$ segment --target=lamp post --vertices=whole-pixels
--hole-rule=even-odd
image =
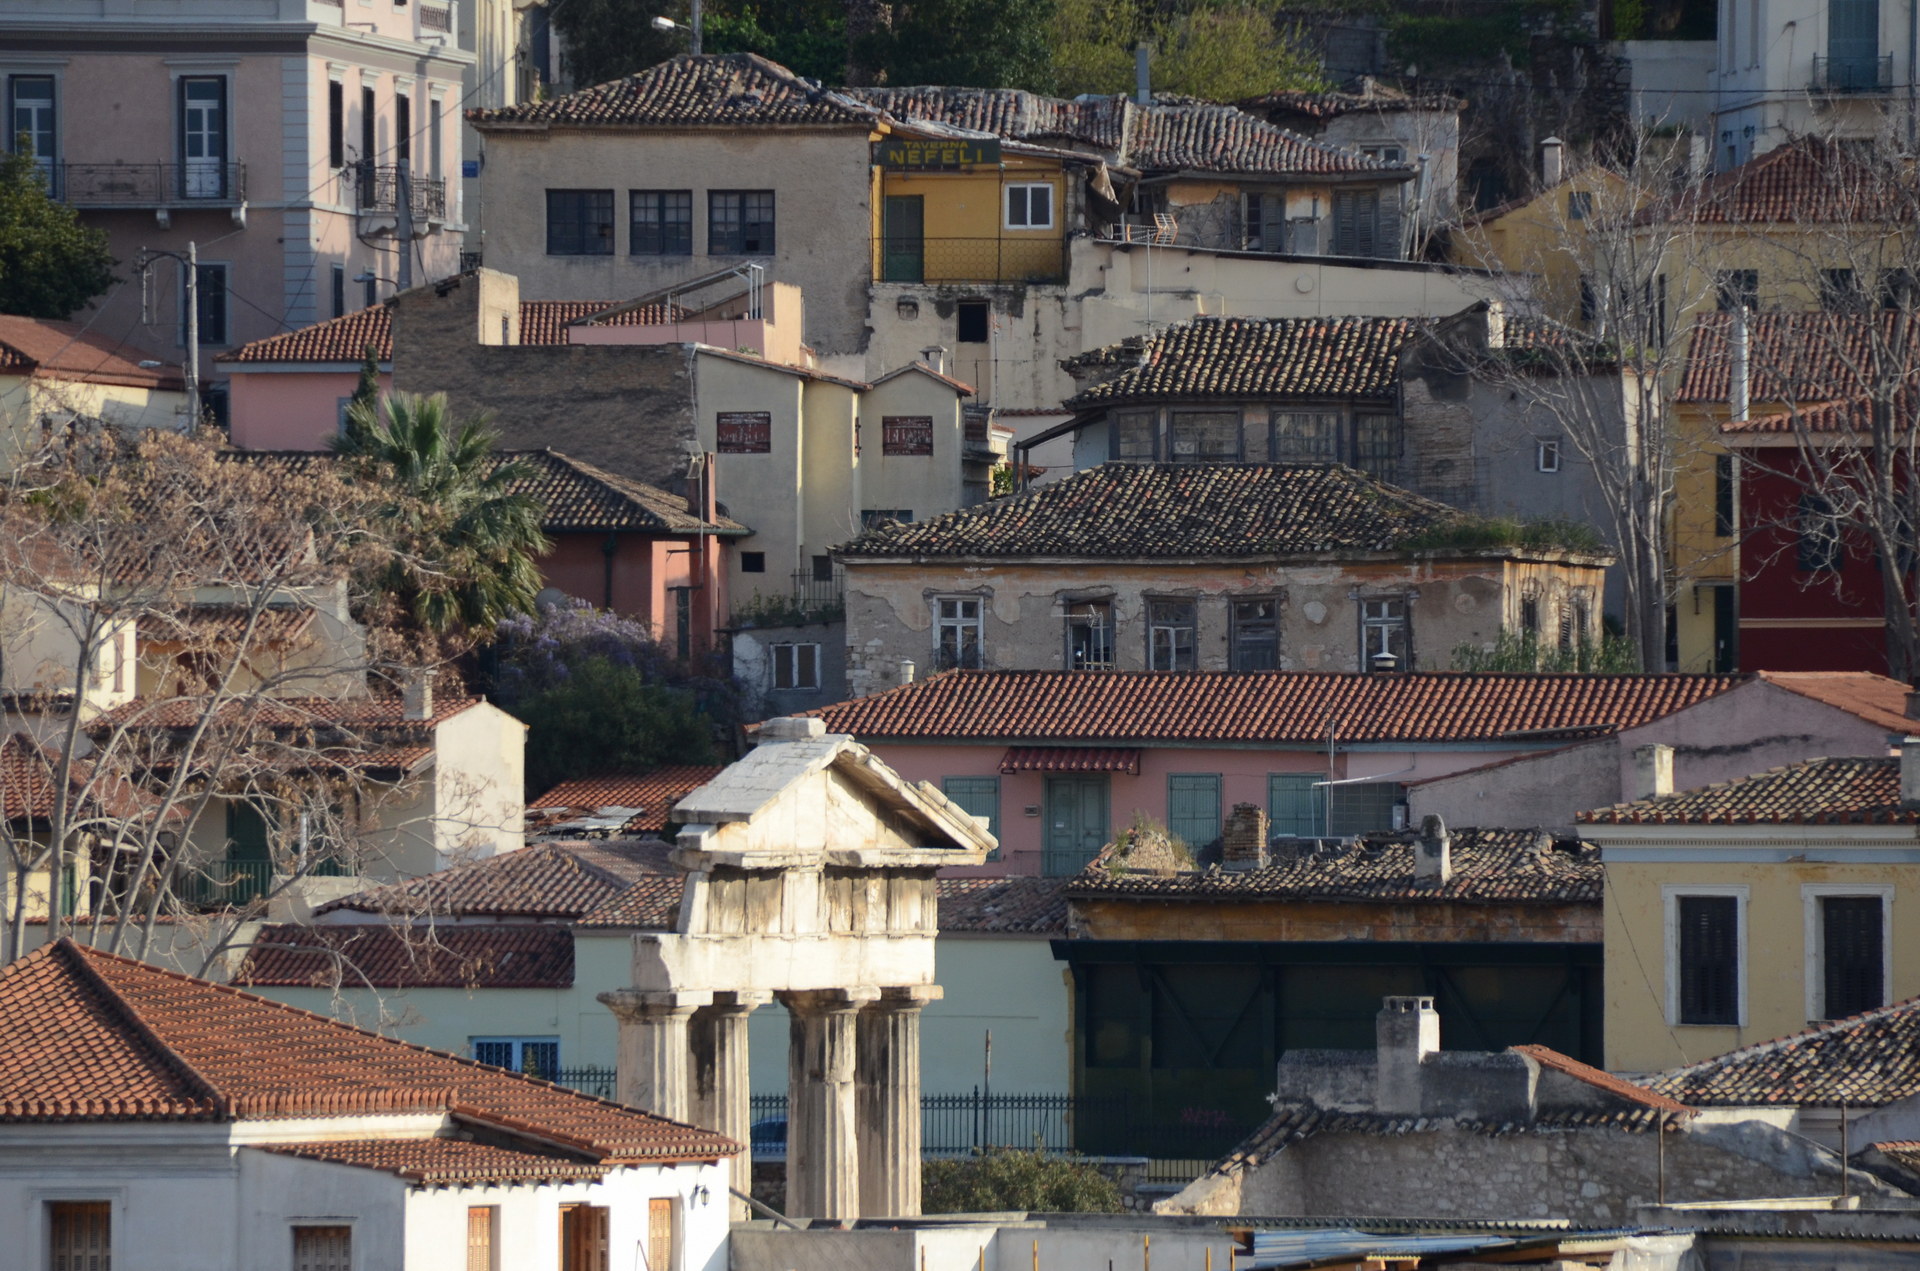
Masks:
[[[684,30],[690,34],[690,52],[695,55],[702,54],[702,0],[691,0],[690,16],[691,24],[680,23],[664,16],[657,16],[652,19],[653,28],[661,31]]]

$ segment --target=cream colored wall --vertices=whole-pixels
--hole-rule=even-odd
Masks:
[[[132,700],[137,687],[135,630],[131,624],[94,637],[98,655],[84,675],[79,675],[81,627],[85,620],[84,601],[61,600],[15,588],[0,588],[0,687],[9,693],[79,692],[82,714],[88,716]]]
[[[1605,861],[1605,1045],[1608,1070],[1639,1073],[1665,1069],[1799,1030],[1809,1023],[1805,886],[1833,883],[1893,889],[1888,915],[1892,949],[1889,1002],[1920,994],[1920,927],[1912,919],[1920,910],[1920,857],[1910,828],[1859,827],[1846,840],[1813,840],[1788,828],[1756,827],[1749,833],[1726,833],[1681,849],[1699,860],[1631,862],[1621,860],[1622,850],[1676,838],[1634,826],[1587,826],[1586,835],[1601,844]],[[1684,1026],[1669,1021],[1667,1013],[1667,926],[1663,888],[1747,887],[1743,930],[1745,1022],[1741,1027]],[[1724,862],[1712,858],[1743,850],[1748,856],[1863,855],[1874,849],[1896,853],[1901,862],[1779,860]]]
[[[754,595],[785,596],[791,591],[790,573],[803,567],[800,547],[806,540],[805,507],[807,499],[803,445],[803,380],[796,375],[720,357],[698,356],[695,362],[695,410],[697,435],[706,451],[717,451],[717,415],[735,411],[767,411],[771,417],[770,450],[764,454],[715,454],[718,499],[755,532],[737,541],[731,560],[730,592],[737,603]],[[765,553],[766,568],[763,574],[741,574],[742,551]]]
[[[886,381],[862,396],[859,407],[862,428],[859,464],[859,505],[863,508],[910,510],[916,522],[965,506],[962,399],[953,388],[924,374],[910,372]],[[933,421],[933,453],[929,456],[886,455],[883,422],[886,416],[930,416]]]
[[[9,470],[21,459],[42,444],[41,421],[64,422],[71,418],[98,419],[133,434],[150,429],[173,431],[181,428],[186,412],[184,392],[123,385],[101,384],[35,376],[0,375],[0,420],[5,420],[5,436],[0,438],[0,469]]]
[[[808,568],[814,556],[827,554],[830,548],[857,534],[860,508],[864,505],[860,470],[865,450],[878,448],[877,424],[871,422],[863,433],[856,429],[865,416],[860,394],[842,384],[820,380],[807,381],[801,389],[801,435],[802,467],[799,489],[801,537],[796,554],[796,569]]]
[[[524,756],[526,724],[487,702],[480,702],[436,726],[434,772],[436,870],[468,860],[516,850],[524,845]]]
[[[1506,213],[1465,226],[1451,236],[1452,257],[1460,264],[1533,279],[1532,295],[1544,312],[1563,323],[1580,323],[1580,276],[1583,263],[1593,255],[1587,243],[1589,221],[1570,216],[1570,197],[1577,193],[1589,197],[1596,214],[1617,225],[1628,210],[1621,203],[1641,196],[1623,180],[1603,167],[1590,166]]]

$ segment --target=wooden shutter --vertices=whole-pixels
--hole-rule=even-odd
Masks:
[[[111,1271],[111,1202],[76,1201],[48,1203],[50,1271]]]
[[[351,1258],[351,1228],[344,1226],[313,1226],[293,1228],[293,1271],[352,1271]]]
[[[468,1208],[466,1271],[495,1271],[494,1252],[494,1237],[497,1209],[492,1206],[473,1206]]]
[[[649,1271],[675,1271],[674,1225],[673,1202],[670,1198],[651,1198],[649,1202],[647,1244],[646,1253]]]
[[[1830,896],[1821,898],[1823,961],[1823,1013],[1826,1018],[1839,1018],[1885,1005],[1883,907],[1879,896],[1851,897]]]
[[[1693,1025],[1729,1025],[1738,1024],[1738,911],[1736,898],[1728,896],[1684,896],[1677,899],[1679,1004],[1679,1023]]]
[[[569,1203],[560,1208],[561,1271],[610,1271],[609,1210],[605,1207]]]
[[[1356,193],[1350,190],[1335,191],[1333,205],[1334,237],[1333,254],[1341,256],[1357,256],[1358,223],[1358,203]]]
[[[1221,830],[1221,778],[1219,774],[1173,774],[1168,777],[1167,825],[1170,833],[1184,840],[1190,848],[1199,849],[1219,838]]]
[[[1829,0],[1829,29],[1828,52],[1832,65],[1829,81],[1833,86],[1854,89],[1871,87],[1876,83],[1879,48],[1880,0]]]
[[[1391,187],[1381,189],[1378,193],[1377,237],[1372,254],[1385,259],[1402,259],[1405,254],[1402,239],[1403,230],[1401,201],[1402,197],[1402,188]]]
[[[1268,781],[1268,809],[1272,833],[1316,838],[1324,834],[1323,787],[1316,785],[1323,779],[1317,774],[1270,774]]]

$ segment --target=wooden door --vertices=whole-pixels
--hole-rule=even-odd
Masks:
[[[924,196],[891,196],[884,197],[882,213],[882,280],[890,282],[922,282],[924,274]]]
[[[1061,876],[1076,873],[1096,855],[1108,839],[1109,785],[1106,776],[1090,777],[1052,777],[1047,780],[1045,802],[1046,834],[1043,870],[1047,876]]]

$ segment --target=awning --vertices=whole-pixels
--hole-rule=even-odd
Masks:
[[[1004,753],[999,770],[1004,774],[1025,771],[1072,773],[1123,772],[1129,775],[1139,775],[1139,750],[1132,748],[1011,747]]]

